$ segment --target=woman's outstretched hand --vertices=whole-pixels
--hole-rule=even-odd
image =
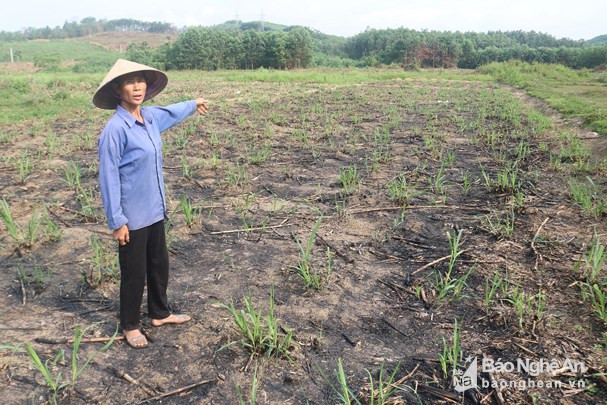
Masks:
[[[130,242],[129,231],[127,225],[125,224],[120,228],[113,231],[114,237],[119,243],[121,245],[125,245]]]
[[[207,100],[206,100],[202,98],[198,98],[194,101],[196,101],[196,108],[200,115],[204,115],[208,110]]]

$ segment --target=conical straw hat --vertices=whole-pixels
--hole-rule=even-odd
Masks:
[[[168,83],[168,79],[166,74],[154,68],[141,64],[122,59],[118,59],[110,70],[106,75],[93,96],[93,102],[95,106],[104,109],[115,109],[120,100],[112,88],[110,84],[113,80],[127,74],[135,72],[145,72],[145,76],[147,85],[147,89],[144,101],[152,98],[161,92]]]

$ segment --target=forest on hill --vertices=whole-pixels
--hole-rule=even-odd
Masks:
[[[177,28],[173,24],[162,22],[149,22],[126,18],[110,20],[98,20],[94,17],[87,17],[78,22],[70,22],[66,21],[62,26],[51,27],[47,26],[39,28],[28,27],[16,32],[4,31],[0,31],[0,40],[5,41],[19,41],[41,39],[63,39],[87,36],[103,32],[122,31],[138,31],[158,33],[173,33],[177,32]]]
[[[255,69],[260,67],[278,69],[304,68],[314,66],[351,67],[398,65],[406,69],[431,68],[476,68],[487,63],[514,60],[529,62],[561,64],[573,68],[592,68],[607,64],[607,46],[600,36],[588,41],[557,38],[549,34],[532,31],[490,31],[485,33],[415,30],[406,28],[388,29],[370,29],[348,38],[326,34],[306,27],[281,25],[260,21],[245,22],[234,20],[210,27],[186,27],[179,29],[170,23],[141,21],[129,19],[103,20],[88,17],[79,22],[67,22],[61,27],[27,28],[19,32],[0,32],[0,41],[19,41],[35,39],[63,39],[114,31],[136,31],[173,34],[180,33],[176,41],[155,48],[144,42],[131,44],[126,52],[129,59],[167,69]]]
[[[228,30],[205,27],[190,27],[180,34],[175,42],[153,49],[145,44],[134,44],[129,47],[128,55],[131,59],[169,69],[252,69],[262,67],[279,69],[318,66],[346,67],[359,66],[399,65],[406,69],[430,68],[474,68],[492,62],[501,62],[515,59],[526,62],[553,63],[560,64],[573,68],[592,68],[607,63],[607,46],[587,46],[584,42],[556,38],[547,34],[521,31],[477,33],[422,31],[403,28],[393,29],[371,29],[348,38],[327,35],[304,27],[287,27],[280,31],[273,30],[259,31],[255,29],[239,30]]]

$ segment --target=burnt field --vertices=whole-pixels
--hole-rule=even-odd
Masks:
[[[204,118],[193,116],[164,134],[164,171],[170,220],[166,225],[171,267],[169,300],[173,310],[190,314],[194,321],[180,327],[152,328],[142,310],[150,348],[135,351],[118,339],[83,369],[86,359],[105,343],[83,343],[74,351],[71,341],[78,328],[89,327],[82,339],[111,337],[117,329],[119,272],[115,242],[107,229],[98,188],[96,140],[109,115],[86,105],[45,121],[32,118],[4,126],[0,146],[3,223],[0,227],[0,390],[7,403],[136,403],[194,384],[200,384],[162,399],[164,403],[238,403],[240,399],[261,404],[408,403],[598,403],[606,398],[605,358],[607,322],[605,264],[605,160],[591,151],[602,140],[564,120],[536,100],[491,82],[463,80],[397,79],[360,83],[234,82],[215,75],[174,74],[165,92],[152,102],[162,105],[204,94],[211,108]],[[481,371],[483,358],[486,362],[555,361],[559,366],[534,373],[530,370]],[[95,83],[74,89],[57,81],[44,84],[51,102],[61,103],[73,94],[93,94]],[[451,376],[464,374],[475,357],[479,363],[478,386],[458,394]],[[61,372],[55,392],[34,361],[34,351],[53,380]],[[72,378],[74,352],[80,374]],[[564,366],[567,362],[585,365],[575,370]]]

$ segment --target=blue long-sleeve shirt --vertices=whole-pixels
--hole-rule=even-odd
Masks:
[[[102,131],[98,140],[99,164],[99,180],[101,195],[109,229],[115,230],[127,224],[130,230],[140,229],[162,220],[166,215],[166,203],[162,170],[162,141],[160,134],[180,122],[196,110],[196,102],[191,100],[162,107],[141,107],[141,113],[144,123],[140,122],[120,105]]]

